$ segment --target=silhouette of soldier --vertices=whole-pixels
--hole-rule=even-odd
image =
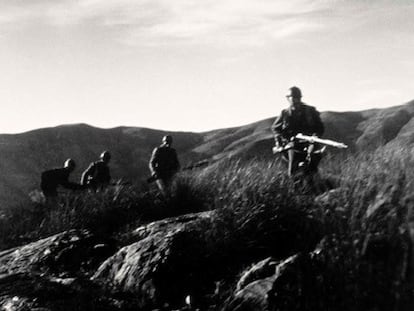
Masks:
[[[103,151],[100,156],[99,160],[91,163],[88,168],[84,171],[81,177],[81,185],[90,188],[97,190],[99,188],[103,188],[109,185],[111,178],[110,174],[110,170],[108,166],[109,160],[110,162],[111,156],[108,151]]]
[[[162,144],[158,147],[154,149],[149,163],[149,166],[152,176],[155,180],[160,190],[164,195],[168,194],[171,185],[173,180],[174,175],[179,171],[180,167],[179,161],[176,153],[175,149],[171,147],[173,140],[170,135],[165,135],[162,140]]]
[[[290,104],[288,108],[283,110],[279,116],[272,125],[272,129],[275,135],[276,146],[283,147],[289,142],[293,144],[293,148],[287,150],[283,155],[288,161],[288,172],[289,176],[293,176],[298,170],[300,163],[306,160],[307,153],[299,152],[297,151],[306,147],[306,144],[295,142],[292,139],[296,134],[301,133],[305,135],[310,135],[321,136],[324,131],[324,126],[321,120],[319,112],[314,107],[307,105],[301,101],[302,93],[298,87],[294,86],[289,89],[290,93],[286,96]],[[310,175],[317,172],[319,163],[321,159],[321,153],[317,154],[313,154],[308,165],[306,173]]]
[[[69,158],[64,162],[64,166],[61,168],[57,168],[45,171],[41,175],[41,185],[40,185],[42,192],[46,198],[46,202],[56,202],[57,194],[58,196],[57,190],[58,186],[73,190],[78,190],[83,189],[83,186],[69,181],[69,176],[73,171],[75,169],[76,165],[75,161]]]

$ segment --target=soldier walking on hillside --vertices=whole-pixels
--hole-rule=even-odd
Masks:
[[[179,171],[180,167],[179,161],[175,149],[171,147],[173,140],[170,135],[165,135],[162,140],[162,144],[158,147],[154,149],[149,163],[149,167],[153,178],[156,182],[161,192],[165,195],[169,194],[169,190],[173,180],[174,175]]]
[[[110,162],[111,156],[108,151],[103,151],[100,156],[99,160],[91,163],[87,169],[83,173],[81,179],[81,185],[95,190],[102,189],[109,185],[111,178],[110,174],[110,170],[108,166],[109,160]]]
[[[289,176],[293,176],[298,170],[300,162],[304,161],[306,156],[297,152],[300,144],[291,140],[296,134],[301,133],[305,135],[310,135],[321,136],[324,131],[324,126],[321,120],[319,112],[314,107],[306,105],[301,101],[302,93],[298,87],[294,86],[290,88],[290,93],[286,96],[291,105],[282,111],[280,115],[275,121],[272,126],[272,129],[275,135],[276,144],[280,147],[285,146],[289,141],[295,146],[284,153],[284,157],[288,160],[288,172]],[[319,163],[321,159],[321,154],[314,154],[311,159],[306,173],[311,175],[317,172]]]
[[[58,196],[57,190],[58,186],[73,190],[79,190],[83,189],[83,186],[69,181],[69,176],[74,170],[76,166],[75,161],[71,159],[67,159],[64,164],[64,167],[60,168],[57,168],[45,171],[41,175],[41,183],[40,187],[46,199],[46,203],[56,202],[57,194]]]

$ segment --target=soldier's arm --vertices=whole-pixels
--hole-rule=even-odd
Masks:
[[[72,182],[70,182],[67,178],[60,183],[61,185],[62,186],[68,189],[75,190],[79,190],[84,189],[84,187],[83,185]]]
[[[274,134],[277,136],[282,134],[282,130],[284,118],[284,111],[282,111],[280,115],[275,119],[274,123],[273,123],[271,128]]]
[[[153,151],[151,158],[149,162],[149,168],[152,174],[155,174],[157,169],[158,155],[158,148],[155,148]]]
[[[93,171],[95,167],[93,162],[86,170],[82,173],[81,180],[80,184],[82,185],[86,185],[89,177],[93,175]]]
[[[174,149],[174,159],[175,163],[176,171],[179,171],[181,167],[178,158],[176,151]]]

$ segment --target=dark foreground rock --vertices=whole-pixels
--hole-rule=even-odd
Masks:
[[[125,247],[102,264],[92,279],[115,292],[127,293],[136,296],[140,307],[156,307],[167,305],[178,307],[183,305],[186,297],[190,296],[195,303],[200,303],[201,298],[214,290],[214,283],[227,275],[237,273],[242,266],[254,259],[273,252],[273,256],[282,258],[299,250],[313,248],[320,237],[314,220],[301,213],[293,215],[291,211],[277,213],[259,208],[238,222],[239,215],[225,211],[214,211],[180,217],[173,222],[169,220],[154,223],[137,229],[139,241]]]
[[[266,257],[276,258],[264,262],[251,271],[239,284],[241,292],[256,279],[271,276],[278,260],[302,251],[306,252],[312,250],[321,237],[318,223],[304,212],[291,209],[257,207],[242,210],[234,209],[225,209],[186,215],[154,222],[140,227],[117,241],[125,247],[118,249],[114,241],[104,240],[85,231],[72,230],[0,253],[0,310],[85,310],[183,310],[187,308],[218,309],[220,303],[211,297],[227,290],[243,267]]]
[[[224,309],[227,311],[237,311],[296,310],[319,310],[318,302],[323,295],[318,295],[318,290],[320,290],[324,266],[322,260],[318,255],[319,251],[305,254],[300,253],[290,257],[276,264],[272,257],[255,265],[244,273],[238,285],[233,298]]]
[[[56,274],[74,274],[89,270],[100,263],[107,257],[117,250],[111,241],[103,241],[86,231],[71,230],[31,243],[27,245],[0,252],[0,275],[33,272],[48,272]]]
[[[112,244],[97,238],[86,231],[80,231],[72,230],[37,241],[21,247],[17,247],[0,253],[0,310],[114,310],[117,303],[110,299],[105,299],[102,290],[88,280],[88,274],[95,269],[103,260],[116,251]]]

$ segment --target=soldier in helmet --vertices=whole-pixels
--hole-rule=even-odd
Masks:
[[[94,189],[103,188],[107,186],[110,182],[111,178],[110,174],[110,170],[107,164],[110,162],[111,156],[108,151],[103,151],[100,156],[99,160],[91,163],[87,169],[83,173],[81,179],[81,184],[86,187]]]
[[[41,183],[40,187],[47,201],[51,202],[50,201],[57,197],[57,191],[58,185],[68,189],[77,190],[84,189],[81,185],[69,181],[69,176],[74,170],[76,166],[75,161],[71,159],[67,159],[64,164],[63,168],[57,168],[45,171],[41,175]]]
[[[298,87],[294,86],[289,89],[289,92],[287,98],[290,104],[288,108],[283,110],[272,126],[272,130],[275,135],[276,144],[279,146],[283,146],[293,138],[296,134],[301,133],[305,135],[310,135],[321,136],[324,131],[324,126],[321,120],[319,112],[313,107],[302,102],[302,92]],[[289,176],[294,175],[298,169],[299,163],[303,160],[295,148],[291,148],[284,155],[288,161],[288,172]],[[321,155],[315,155],[311,160],[307,173],[313,174],[313,173],[317,172],[318,165],[321,159]]]
[[[152,175],[156,181],[157,184],[160,190],[163,194],[168,194],[168,191],[173,179],[174,175],[179,171],[180,167],[179,161],[175,149],[171,147],[173,140],[170,135],[165,135],[162,140],[162,144],[158,147],[154,149],[149,163],[149,167]]]

